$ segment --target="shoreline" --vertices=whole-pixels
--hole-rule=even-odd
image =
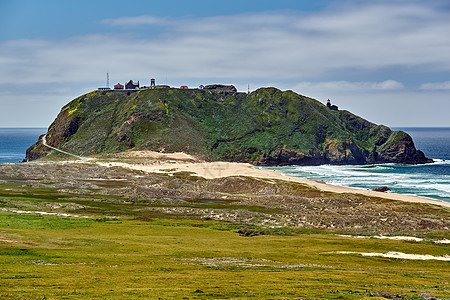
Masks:
[[[326,192],[358,194],[362,195],[406,202],[421,203],[437,205],[444,207],[450,207],[450,203],[442,201],[417,196],[393,193],[386,193],[369,190],[351,188],[327,184],[327,183],[314,180],[285,175],[279,172],[271,170],[264,170],[247,163],[225,162],[209,162],[201,161],[194,157],[182,152],[176,153],[164,153],[149,151],[130,151],[120,155],[117,157],[138,159],[138,162],[120,162],[114,161],[102,162],[96,161],[97,164],[108,167],[117,166],[150,173],[155,173],[172,174],[178,172],[188,172],[207,179],[214,179],[235,176],[245,176],[269,180],[271,179],[282,180],[304,184]],[[90,162],[96,158],[91,158]]]

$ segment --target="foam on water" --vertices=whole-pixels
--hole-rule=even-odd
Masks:
[[[351,165],[339,166],[333,165],[311,166],[295,166],[273,167],[266,168],[273,170],[278,171],[286,175],[324,181],[329,184],[362,189],[372,189],[382,186],[388,186],[393,192],[405,194],[421,196],[450,202],[450,162],[436,158],[436,163],[424,165],[402,165],[392,164],[370,165]]]
[[[431,198],[450,202],[450,128],[395,128],[395,130],[402,130],[411,135],[417,148],[423,151],[427,157],[433,157],[434,164],[416,165],[404,165],[390,164],[355,166],[330,166],[302,167],[298,166],[274,168],[288,175],[302,177],[317,180],[322,180],[331,184],[356,188],[371,189],[382,186],[388,186],[393,192]]]

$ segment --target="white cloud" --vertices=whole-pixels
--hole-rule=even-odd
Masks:
[[[309,90],[316,91],[320,90],[335,91],[373,91],[384,91],[404,89],[404,85],[400,82],[393,80],[387,80],[382,82],[357,82],[341,81],[319,82],[302,82],[295,85],[295,88],[301,90]]]
[[[448,32],[450,20],[445,13],[430,5],[412,4],[405,2],[393,2],[393,4],[361,5],[346,6],[309,15],[294,13],[265,13],[178,20],[174,21],[152,16],[127,17],[102,21],[113,26],[150,25],[171,24],[158,36],[136,37],[132,35],[102,34],[73,37],[62,40],[21,40],[0,43],[1,82],[10,82],[20,78],[29,83],[54,82],[72,82],[91,81],[108,70],[127,75],[156,74],[173,74],[185,78],[201,78],[254,79],[275,78],[279,80],[311,80],[327,76],[342,79],[356,71],[364,75],[378,70],[397,68],[418,68],[422,71],[450,71],[450,36]],[[378,89],[400,88],[397,82],[385,81]]]
[[[450,90],[450,81],[446,81],[444,82],[426,83],[421,85],[420,88],[422,90]]]
[[[398,91],[385,91],[381,93],[349,93],[344,91],[340,92],[319,91],[313,94],[314,98],[319,100],[324,104],[328,98],[341,109],[349,111],[368,120],[377,124],[383,124],[390,127],[449,127],[449,122],[448,115],[449,107],[448,103],[449,95],[447,91],[413,91],[402,90]],[[301,90],[297,91],[301,94]]]
[[[62,87],[69,86],[81,92],[87,87],[104,86],[106,72],[110,71],[111,83],[120,82],[131,79],[145,81],[154,76],[158,82],[163,82],[166,76],[172,81],[189,84],[205,84],[210,80],[229,83],[246,88],[247,82],[252,82],[252,89],[256,88],[256,84],[278,83],[277,87],[308,92],[309,96],[316,98],[322,95],[327,98],[333,90],[342,97],[374,91],[381,93],[392,91],[391,95],[407,92],[408,83],[402,76],[406,70],[412,74],[445,74],[450,72],[450,43],[448,10],[443,10],[431,1],[338,1],[328,9],[312,13],[280,12],[194,18],[172,19],[146,15],[103,20],[103,24],[110,25],[111,33],[94,34],[55,40],[22,40],[0,41],[0,83],[7,89],[11,86],[12,93],[17,93],[20,86],[25,85],[33,91],[41,85]],[[431,90],[450,90],[450,82],[423,84],[421,94]],[[153,26],[161,26],[157,35],[147,34]],[[0,94],[0,104],[9,100]],[[24,102],[30,95],[23,95]],[[45,98],[45,90],[39,98]],[[376,80],[371,77],[376,73]],[[5,112],[6,117],[12,113]]]

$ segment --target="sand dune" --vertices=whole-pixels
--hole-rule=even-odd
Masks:
[[[446,207],[450,207],[450,203],[415,196],[390,193],[374,192],[376,191],[349,188],[331,185],[322,182],[283,175],[275,171],[264,170],[247,163],[225,162],[205,162],[183,152],[175,153],[164,153],[149,151],[129,151],[117,155],[117,158],[127,158],[130,162],[116,161],[112,160],[108,162],[96,162],[104,166],[118,166],[141,171],[153,173],[163,173],[188,172],[208,179],[212,179],[233,176],[245,176],[268,179],[276,179],[296,182],[308,185],[324,191],[339,193],[351,193],[384,198],[386,199],[433,204]]]

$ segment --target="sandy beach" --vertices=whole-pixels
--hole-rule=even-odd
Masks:
[[[415,196],[392,193],[386,193],[331,185],[321,182],[296,177],[286,176],[276,171],[264,170],[247,163],[223,162],[206,162],[182,152],[176,153],[164,153],[149,151],[131,151],[118,154],[108,162],[102,161],[97,163],[104,166],[117,166],[152,173],[165,173],[169,174],[177,172],[188,172],[208,179],[212,179],[233,176],[246,176],[267,179],[273,179],[289,181],[305,184],[316,188],[323,191],[338,193],[350,193],[401,201],[425,203],[443,206],[450,207],[450,203]]]

